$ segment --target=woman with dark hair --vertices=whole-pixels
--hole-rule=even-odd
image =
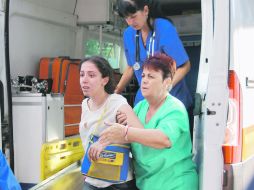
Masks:
[[[126,126],[119,124],[114,124],[102,132],[99,141],[100,145],[91,149],[89,153],[92,160],[98,159],[101,148],[113,143],[131,143],[136,181],[136,185],[141,190],[194,190],[198,190],[198,179],[195,165],[192,159],[192,146],[189,129],[188,116],[184,105],[179,100],[168,93],[173,81],[175,70],[175,63],[173,59],[163,54],[159,54],[149,58],[143,65],[141,88],[142,93],[145,99],[139,102],[134,108],[136,114],[142,124],[133,122]]]
[[[119,15],[124,18],[129,26],[124,32],[123,37],[126,58],[128,65],[121,78],[121,79],[117,85],[115,92],[117,93],[121,93],[132,78],[134,72],[140,86],[141,83],[142,67],[144,61],[150,56],[160,52],[171,56],[176,62],[176,72],[172,81],[172,89],[170,93],[182,101],[187,109],[191,107],[192,103],[192,98],[184,79],[185,75],[189,72],[191,66],[189,60],[189,58],[186,52],[174,26],[168,19],[163,18],[160,9],[160,7],[156,0],[117,0],[117,10]],[[140,88],[135,96],[135,106],[143,97]]]
[[[99,136],[100,133],[108,127],[104,122],[116,122],[116,115],[117,111],[121,111],[126,112],[129,118],[135,117],[135,115],[131,108],[128,104],[125,98],[117,94],[113,94],[114,88],[113,71],[107,60],[101,57],[97,56],[92,56],[82,60],[80,66],[80,85],[84,95],[89,98],[84,99],[82,103],[82,113],[79,128],[80,135],[83,143],[84,150],[87,150],[89,143],[90,135]],[[135,182],[133,178],[131,164],[129,168],[127,180],[125,183],[114,183],[93,178],[89,177],[85,177],[85,185],[84,189],[88,190],[90,189],[94,190],[98,189],[113,190],[123,190],[136,189]]]

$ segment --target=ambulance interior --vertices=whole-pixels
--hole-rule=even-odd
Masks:
[[[41,58],[46,57],[69,57],[75,59],[80,59],[87,55],[100,54],[109,60],[110,64],[114,69],[118,78],[124,70],[126,63],[123,47],[122,38],[123,31],[126,26],[125,22],[114,13],[114,6],[115,0],[36,0],[11,0],[9,7],[9,62],[11,79],[15,79],[19,76],[32,76],[39,77],[39,63]],[[63,128],[49,129],[47,125],[52,125],[52,123],[43,121],[45,114],[50,118],[47,114],[57,114],[54,110],[49,113],[46,105],[51,105],[60,108],[64,107],[62,97],[51,97],[47,95],[46,99],[40,98],[40,105],[44,105],[44,107],[38,107],[38,118],[32,119],[35,109],[30,109],[29,105],[32,105],[31,100],[37,102],[39,97],[25,99],[28,93],[20,92],[20,89],[14,88],[12,97],[13,103],[14,159],[10,157],[10,163],[14,162],[16,176],[25,189],[32,187],[32,189],[55,189],[64,184],[60,189],[82,189],[83,180],[82,176],[79,172],[80,160],[83,155],[82,145],[78,136],[77,128],[66,133],[66,129],[70,126],[64,126],[64,114],[62,109],[56,125]],[[191,69],[186,78],[187,83],[194,99],[196,91],[199,69],[202,33],[201,0],[160,0],[165,15],[172,20],[178,32],[190,59],[191,65]],[[123,94],[132,105],[135,91],[135,80],[133,80],[126,89]],[[39,122],[43,122],[39,130],[35,128]],[[10,147],[7,140],[2,146]],[[31,118],[31,122],[27,123],[26,116]],[[28,129],[33,132],[27,134]],[[39,142],[35,139],[42,139]],[[71,151],[73,156],[69,156]],[[44,158],[49,161],[43,161]]]

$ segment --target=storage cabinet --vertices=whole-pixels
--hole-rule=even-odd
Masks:
[[[19,182],[24,183],[38,183],[40,180],[40,154],[41,148],[43,143],[52,141],[57,140],[62,140],[64,137],[64,101],[62,95],[56,95],[54,96],[49,94],[48,93],[46,97],[39,93],[22,93],[13,95],[12,99],[13,103],[13,125],[14,155],[15,174],[17,177]]]

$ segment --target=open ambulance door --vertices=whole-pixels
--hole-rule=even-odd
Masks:
[[[207,190],[221,189],[228,190],[250,190],[254,188],[254,118],[253,110],[254,100],[254,75],[252,70],[254,41],[254,15],[253,13],[254,3],[247,0],[202,0],[202,37],[201,54],[197,90],[194,127],[194,144],[193,149],[194,155],[194,159],[198,166],[200,189]]]
[[[8,18],[8,14],[9,4],[9,0],[0,0],[0,114],[0,122],[1,126],[0,129],[0,150],[4,153],[5,153],[11,167],[12,168],[14,168],[14,164],[13,159],[14,161],[13,142],[12,125],[11,96],[10,73],[9,57],[8,44],[9,46],[8,39]],[[3,141],[8,141],[9,146],[8,147],[2,146],[4,145]]]
[[[227,82],[229,62],[229,0],[224,1],[218,0],[202,0],[202,38],[200,62],[197,89],[197,93],[196,102],[198,102],[198,96],[201,103],[199,108],[200,112],[196,113],[194,120],[194,134],[193,151],[195,156],[194,159],[198,166],[199,178],[199,186],[201,190],[217,190],[222,189],[223,177],[223,160],[222,145],[224,140],[227,117],[228,102],[229,92]]]
[[[232,189],[237,190],[250,190],[254,189],[254,114],[253,110],[254,100],[254,74],[252,69],[253,61],[254,35],[253,36],[254,28],[254,13],[253,15],[254,2],[246,0],[230,0],[230,62],[228,82],[229,86],[229,93],[228,116],[225,140],[223,147],[224,163],[224,173],[223,190],[230,190]]]

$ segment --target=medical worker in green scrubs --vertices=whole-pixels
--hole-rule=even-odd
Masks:
[[[100,138],[101,147],[92,149],[90,154],[93,159],[97,159],[99,153],[104,146],[113,143],[131,143],[132,147],[132,152],[134,159],[134,167],[137,187],[141,190],[198,190],[198,180],[195,163],[192,160],[192,146],[189,129],[188,116],[185,107],[182,102],[168,93],[168,91],[171,87],[172,80],[175,70],[175,63],[173,59],[163,54],[158,54],[145,61],[142,74],[141,90],[145,99],[141,101],[135,106],[134,110],[143,126],[138,123],[136,124],[127,120],[129,126],[118,124],[114,124],[109,128],[103,131]]]

